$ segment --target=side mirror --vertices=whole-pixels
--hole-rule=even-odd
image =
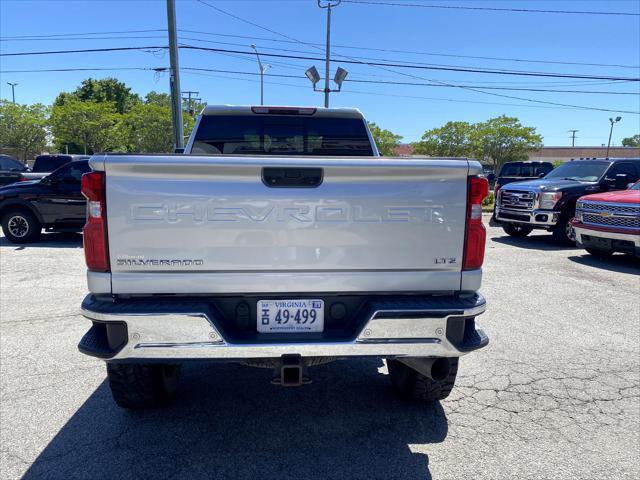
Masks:
[[[174,151],[174,153],[181,154],[183,154],[185,149],[183,148],[175,148]]]
[[[538,178],[542,178],[546,176],[546,173],[543,172],[539,174],[538,177]]]

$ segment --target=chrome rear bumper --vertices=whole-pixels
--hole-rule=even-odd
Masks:
[[[355,338],[344,341],[303,340],[299,338],[294,341],[269,341],[269,334],[262,334],[257,342],[249,343],[228,342],[212,311],[202,307],[202,302],[159,301],[154,308],[142,307],[136,300],[113,301],[101,300],[89,294],[83,303],[82,314],[94,324],[79,343],[80,352],[110,361],[158,359],[173,360],[200,359],[239,360],[253,358],[276,358],[285,355],[299,355],[303,357],[343,357],[366,356],[389,357],[456,357],[488,345],[488,336],[476,325],[475,317],[483,313],[486,307],[485,298],[475,293],[464,296],[434,297],[431,302],[423,297],[417,302],[395,300],[374,303],[367,320]]]

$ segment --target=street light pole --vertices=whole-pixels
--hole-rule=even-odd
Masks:
[[[611,141],[613,128],[614,124],[620,121],[621,117],[619,116],[615,118],[616,119],[610,118],[609,120],[611,124],[610,133],[608,142],[607,147],[606,158],[609,158],[609,154]]]
[[[18,85],[18,83],[7,82],[7,84],[11,86],[12,94],[12,103],[16,104],[15,103],[15,96],[14,87]]]
[[[318,7],[327,9],[326,39],[326,48],[325,71],[325,79],[324,100],[324,104],[325,108],[329,108],[329,95],[331,91],[329,87],[330,61],[330,39],[331,17],[331,12],[332,8],[338,6],[341,2],[341,0],[338,0],[333,3],[329,0],[324,6],[321,2],[321,0],[317,0]]]
[[[260,73],[260,105],[264,105],[264,75],[269,67],[270,69],[272,65],[268,64],[263,66],[259,54],[257,50],[257,46],[254,44],[252,44],[251,47],[255,52],[257,59],[258,64]]]

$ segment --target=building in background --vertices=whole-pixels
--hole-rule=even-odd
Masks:
[[[560,161],[564,162],[572,159],[589,158],[605,158],[607,155],[607,146],[591,147],[558,147],[548,146],[536,151],[531,152],[528,156],[528,160],[533,161]],[[609,150],[609,158],[636,158],[640,157],[640,147],[615,147],[611,146]]]
[[[549,146],[529,153],[528,160],[533,161],[547,161],[551,162],[560,161],[564,162],[572,159],[589,158],[606,158],[607,146],[591,147],[561,147]],[[640,147],[630,147],[612,146],[609,150],[609,158],[640,158]],[[394,148],[395,155],[400,156],[414,156],[414,149],[411,144],[401,144]]]

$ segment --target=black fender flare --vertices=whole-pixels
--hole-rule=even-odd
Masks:
[[[36,208],[29,202],[22,199],[16,198],[8,199],[0,202],[0,219],[6,211],[12,207],[18,207],[23,208],[29,211],[37,218],[40,223],[44,225],[44,222],[42,217]]]

